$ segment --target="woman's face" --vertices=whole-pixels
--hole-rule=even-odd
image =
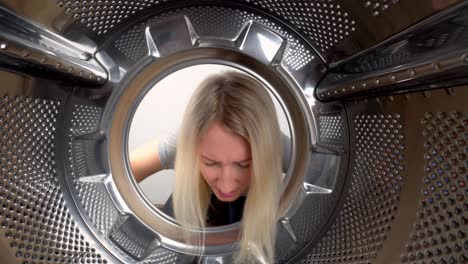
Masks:
[[[200,171],[205,180],[219,200],[227,202],[234,201],[241,196],[246,194],[250,185],[251,171],[251,153],[250,146],[246,139],[241,136],[226,129],[222,124],[216,122],[209,127],[202,139],[199,148],[199,153]]]

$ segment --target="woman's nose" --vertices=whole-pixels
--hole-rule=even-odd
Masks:
[[[224,168],[221,172],[220,176],[218,179],[218,188],[224,193],[228,193],[234,191],[235,191],[236,187],[235,177],[233,170],[230,168]]]

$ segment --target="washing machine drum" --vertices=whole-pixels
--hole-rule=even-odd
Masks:
[[[352,2],[341,0],[295,1],[260,0],[256,1],[64,1],[45,0],[32,2],[3,0],[0,4],[0,261],[6,263],[234,263],[243,222],[204,229],[184,227],[162,211],[166,198],[154,198],[162,192],[172,193],[171,183],[139,183],[132,171],[129,153],[153,131],[175,132],[174,124],[180,124],[183,108],[176,110],[175,105],[185,105],[190,95],[189,86],[196,86],[207,74],[226,70],[239,71],[262,83],[274,102],[283,137],[283,171],[275,243],[275,263],[466,263],[468,257],[466,231],[467,218],[468,116],[467,100],[468,36],[468,3],[464,1],[413,1],[379,0]],[[187,236],[203,237],[203,245],[187,242]],[[253,246],[249,249],[257,262],[264,262]]]

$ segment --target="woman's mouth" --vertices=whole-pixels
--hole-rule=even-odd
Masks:
[[[233,191],[228,193],[224,193],[220,191],[219,192],[220,196],[223,198],[230,198],[234,196],[236,192],[237,191]]]

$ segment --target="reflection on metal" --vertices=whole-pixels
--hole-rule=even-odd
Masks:
[[[239,36],[236,40],[236,45],[238,49],[244,53],[253,57],[266,64],[276,63],[277,64],[282,60],[283,56],[286,46],[286,40],[275,32],[268,29],[256,23],[248,23],[244,28]]]
[[[208,257],[204,257],[202,263],[205,264],[228,264],[233,263],[232,256],[230,255],[226,255],[226,256]]]
[[[465,199],[468,189],[466,184],[467,178],[467,150],[462,148],[466,145],[468,126],[468,111],[462,111],[457,107],[452,106],[449,111],[443,110],[435,112],[431,109],[420,116],[420,135],[424,138],[420,141],[424,149],[424,162],[419,166],[425,171],[421,175],[420,183],[422,187],[420,199],[416,213],[417,219],[414,224],[411,233],[407,234],[405,247],[399,259],[403,264],[419,259],[433,260],[438,258],[439,262],[458,263],[466,263],[468,259],[466,248],[466,237],[467,233],[466,222],[467,211]],[[466,99],[467,92],[458,94]],[[426,233],[428,237],[422,237],[422,233]],[[440,92],[433,95],[439,97]],[[423,251],[422,247],[430,247]],[[437,216],[437,221],[432,220]],[[430,100],[426,96],[424,100]]]
[[[304,187],[306,194],[311,194],[323,193],[325,194],[330,193],[334,190],[330,189],[324,188],[311,184],[307,183],[304,183]]]
[[[304,92],[307,88],[300,85],[307,83],[310,92],[317,81],[314,77],[324,73],[314,71],[322,62],[311,59],[302,68],[292,69],[286,67],[290,63],[284,59],[299,55],[294,53],[299,41],[289,42],[279,34],[259,23],[249,21],[239,28],[239,32],[230,32],[234,37],[228,38],[211,34],[198,30],[196,24],[192,23],[190,15],[175,15],[153,20],[141,32],[148,49],[147,57],[141,58],[138,63],[139,71],[131,71],[126,74],[127,85],[114,88],[108,102],[100,125],[109,148],[107,153],[112,177],[106,183],[108,194],[122,213],[129,217],[135,218],[128,230],[136,229],[147,225],[154,234],[161,238],[161,248],[189,254],[195,249],[193,245],[183,244],[182,231],[197,234],[198,230],[184,230],[167,217],[156,211],[136,187],[127,164],[120,154],[125,153],[126,131],[134,109],[148,89],[152,87],[154,82],[179,68],[201,63],[211,63],[224,64],[244,70],[260,80],[277,96],[285,110],[292,127],[293,146],[292,165],[285,178],[285,187],[281,208],[282,212],[288,211],[292,217],[291,205],[296,200],[297,190],[303,188],[304,173],[314,173],[306,163],[310,158],[310,151],[315,148],[312,144],[316,141],[316,129],[309,107],[314,100],[311,96],[306,102]],[[205,238],[204,254],[213,257],[232,253],[237,249],[238,223],[230,226],[209,230]],[[122,248],[121,240],[103,237]],[[321,177],[309,176],[311,184]],[[102,49],[108,54],[114,54],[114,49]],[[287,33],[288,37],[292,39],[291,33]]]
[[[140,71],[139,74],[133,82],[142,84],[141,86],[129,84],[123,96],[124,100],[120,100],[114,108],[109,108],[103,118],[103,120],[113,120],[111,130],[107,132],[109,140],[110,146],[109,154],[112,173],[117,189],[110,195],[124,196],[121,198],[130,208],[130,212],[133,212],[164,239],[162,241],[162,246],[173,250],[189,253],[192,249],[182,244],[178,236],[181,227],[172,224],[166,219],[149,208],[146,201],[139,194],[135,192],[132,176],[127,174],[126,164],[122,162],[120,154],[123,148],[122,144],[125,140],[122,127],[128,120],[129,107],[132,107],[135,101],[129,99],[135,98],[151,87],[147,85],[158,72],[164,72],[173,65],[179,65],[186,60],[189,61],[194,58],[210,58],[212,55],[217,54],[218,61],[222,62],[225,57],[230,58],[231,66],[235,63],[245,63],[241,61],[247,58],[240,54],[227,51],[220,52],[214,49],[199,48],[194,52],[177,52],[177,60],[172,61],[166,67],[161,64],[151,64],[146,67],[144,71]],[[237,231],[238,225],[234,225],[212,230],[206,236],[205,254],[210,255],[225,254],[236,249]],[[290,188],[288,191],[289,199],[294,199],[295,195],[294,187],[290,184],[302,183],[302,175],[296,172],[300,176],[296,176],[289,181]],[[273,81],[267,83],[274,83],[283,89],[277,93],[287,93],[286,85],[279,85],[280,79],[275,78]],[[252,65],[243,64],[244,67],[254,67],[258,70],[262,70],[260,62],[251,61]],[[295,125],[301,125],[300,116],[292,116],[292,120],[297,120]],[[307,155],[307,149],[300,145],[301,156]],[[274,75],[270,76],[265,71],[262,78],[274,78]],[[220,244],[216,242],[217,238],[223,236],[223,243]],[[304,138],[305,135],[301,135],[297,132],[296,137],[300,137]],[[295,102],[288,102],[290,108]],[[120,116],[120,118],[110,118],[113,116]],[[302,161],[296,160],[297,163]]]
[[[150,29],[151,28],[147,27],[145,29],[145,37],[148,51],[148,55],[154,57],[160,57],[160,55],[157,47],[155,43],[151,34]]]
[[[292,169],[286,177],[284,213],[278,232],[277,262],[332,263],[466,262],[465,200],[466,192],[466,109],[467,87],[426,91],[442,85],[449,86],[467,76],[467,1],[417,1],[418,8],[413,8],[415,1],[366,0],[356,4],[352,1],[286,1],[262,0],[229,3],[229,8],[221,1],[210,7],[210,1],[190,6],[180,1],[63,1],[41,0],[30,2],[4,0],[0,5],[0,65],[21,73],[0,72],[0,166],[1,170],[0,189],[0,256],[5,263],[27,262],[86,263],[177,263],[193,248],[183,243],[175,223],[151,207],[128,176],[123,144],[128,115],[147,88],[176,68],[198,63],[219,63],[239,67],[269,85],[288,112],[293,140]],[[204,263],[231,263],[237,234],[235,225],[209,231]],[[77,80],[79,84],[105,85],[93,91],[83,87],[62,87],[63,83],[29,77],[26,67]],[[323,104],[313,96],[329,101],[356,96],[367,97],[369,91],[407,92],[403,95]],[[329,68],[331,73],[317,85]],[[167,28],[156,23],[165,19]],[[299,35],[288,29],[288,24],[293,26]],[[409,94],[414,88],[426,90]]]
[[[115,225],[110,235],[110,239],[123,250],[135,258],[141,260],[146,258],[161,245],[159,237],[154,233],[149,230],[144,226],[137,220],[132,216],[128,216],[120,219]]]
[[[308,163],[310,164],[303,183],[295,200],[291,205],[288,211],[280,221],[281,225],[294,243],[297,243],[296,247],[301,248],[308,244],[304,242],[304,234],[299,234],[301,239],[298,238],[297,232],[302,232],[296,227],[299,225],[307,225],[301,221],[307,221],[307,215],[298,212],[311,205],[315,199],[319,199],[328,206],[331,206],[330,211],[324,212],[315,211],[308,208],[308,213],[323,214],[322,218],[331,216],[333,206],[335,205],[342,187],[344,169],[343,168],[346,163],[345,152],[341,153],[316,145]],[[313,224],[319,231],[323,222],[319,221]],[[312,233],[310,237],[306,235],[307,238],[305,242],[308,242],[317,233]],[[319,134],[318,143],[323,143],[320,139],[323,132],[322,130]],[[343,146],[343,150],[347,149],[342,141]],[[338,112],[337,114],[339,117],[342,113]],[[316,107],[320,107],[319,103]]]
[[[466,240],[466,233],[460,223],[464,221],[463,196],[467,192],[466,179],[462,179],[466,174],[466,155],[459,155],[466,144],[462,134],[468,130],[466,120],[467,114],[466,99],[468,95],[467,85],[450,89],[440,89],[427,92],[422,92],[355,101],[347,103],[348,115],[354,119],[351,124],[352,138],[351,147],[356,150],[351,155],[351,179],[340,214],[325,234],[302,260],[305,263],[333,263],[351,260],[378,263],[445,262],[459,263],[466,260],[466,254],[463,250],[463,244]],[[346,251],[339,255],[330,253],[330,249],[348,247]]]
[[[347,61],[333,67],[332,72],[328,73],[317,92],[317,96],[323,100],[333,100],[339,98],[348,98],[356,95],[363,96],[373,93],[386,93],[398,91],[404,89],[424,89],[427,84],[437,82],[446,86],[466,82],[468,65],[466,59],[468,52],[468,4],[467,1],[427,19],[392,37],[357,57],[348,59]]]
[[[376,45],[380,42],[411,26],[415,23],[438,12],[443,9],[464,2],[463,0],[432,1],[418,0],[416,4],[420,8],[413,8],[415,1],[403,0],[396,1],[376,0],[365,0],[355,3],[345,0],[332,0],[328,2],[320,2],[300,0],[285,0],[280,3],[276,0],[246,0],[242,1],[230,1],[229,5],[242,10],[238,17],[245,16],[249,17],[243,6],[247,5],[252,9],[260,9],[297,29],[299,34],[316,48],[321,58],[330,63],[336,63],[348,58]],[[75,40],[84,36],[95,41],[99,47],[116,33],[121,33],[121,29],[131,24],[152,12],[160,12],[164,10],[165,14],[173,12],[169,6],[200,5],[195,1],[182,1],[178,0],[164,1],[151,0],[143,1],[91,1],[63,0],[59,1],[47,0],[38,0],[26,7],[16,0],[4,0],[3,4],[16,13],[39,22],[47,29],[59,32]],[[213,14],[207,14],[198,21],[213,27],[222,27],[232,22],[228,19],[212,20]],[[222,18],[226,13],[216,14]]]
[[[296,242],[297,242],[297,238],[295,234],[293,229],[292,228],[290,223],[289,218],[285,217],[283,218],[282,218],[280,222],[283,227],[288,233],[293,241]]]
[[[398,67],[413,63],[417,61],[419,62],[461,49],[465,48],[468,42],[468,33],[466,29],[468,21],[468,2],[459,0],[459,4],[441,11],[434,15],[427,18],[388,38],[377,45],[338,64],[332,64],[333,71],[335,72],[359,74],[357,73],[375,72]]]
[[[110,176],[107,174],[99,174],[95,175],[92,175],[80,177],[77,179],[79,182],[96,183],[104,183],[104,181]]]
[[[192,24],[187,16],[176,16],[169,17],[151,24],[145,28],[145,36],[149,54],[154,57],[165,57],[175,52],[189,49],[199,45],[205,47],[212,46],[218,44],[223,44],[236,49],[256,59],[265,64],[280,63],[286,48],[286,41],[283,37],[259,24],[251,22],[247,23],[235,40],[225,39],[216,39],[208,37],[201,38],[196,32]]]
[[[44,30],[37,26],[11,13],[0,6],[0,30],[1,34],[0,41],[0,55],[6,55],[15,59],[30,63],[39,68],[45,68],[71,77],[84,82],[96,85],[104,83],[107,78],[107,72],[90,54],[80,49],[79,46],[60,36]]]
[[[414,85],[414,81],[419,81],[421,85],[427,82],[426,77],[443,79],[448,75],[453,79],[453,71],[456,70],[460,73],[454,77],[466,77],[466,72],[468,68],[468,50],[461,50],[450,56],[445,56],[437,60],[432,60],[419,64],[402,67],[383,73],[374,74],[365,76],[361,79],[353,79],[342,84],[320,87],[317,91],[317,95],[320,99],[327,100],[333,100],[338,98],[349,97],[358,94],[385,92],[395,88],[396,83],[400,85],[405,82],[409,82]]]
[[[0,168],[0,190],[1,202],[0,213],[0,258],[3,263],[45,262],[68,263],[86,262],[105,263],[115,263],[115,258],[97,242],[78,212],[67,190],[63,189],[65,152],[62,148],[67,145],[63,138],[63,120],[65,113],[67,91],[69,87],[20,74],[0,70]]]
[[[384,13],[390,9],[392,7],[396,5],[401,1],[399,0],[394,0],[390,1],[386,0],[373,0],[371,1],[366,1],[364,4],[365,7],[369,9],[369,11],[371,11],[372,16],[378,16],[383,13]]]
[[[173,17],[169,17],[151,24],[146,27],[145,32],[145,37],[150,55],[156,57],[165,57],[175,52],[189,49],[197,44],[198,37],[188,18],[184,16],[175,16]]]
[[[74,136],[74,139],[77,140],[91,140],[100,141],[104,140],[105,136],[105,134],[101,131],[97,131],[99,132],[93,132],[89,133],[81,134]]]

